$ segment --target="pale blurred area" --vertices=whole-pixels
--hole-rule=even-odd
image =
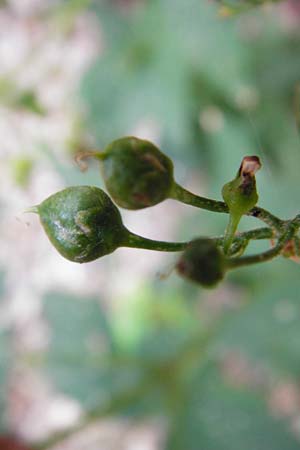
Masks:
[[[7,401],[8,407],[4,414],[11,430],[27,441],[39,441],[47,438],[54,432],[74,424],[81,418],[81,407],[75,400],[59,393],[48,380],[24,361],[25,355],[46,350],[51,335],[43,316],[42,295],[53,289],[85,296],[96,295],[110,309],[118,308],[118,302],[125,301],[138,287],[141,280],[158,277],[160,272],[168,271],[172,260],[156,254],[142,254],[145,252],[120,250],[111,261],[107,260],[81,266],[69,262],[60,257],[50,244],[42,230],[37,216],[23,213],[30,206],[36,204],[66,186],[53,161],[54,157],[71,172],[78,172],[79,184],[85,184],[85,176],[81,176],[72,156],[72,142],[81,132],[81,108],[78,97],[78,83],[91,62],[100,55],[103,47],[101,27],[92,14],[86,11],[85,2],[71,2],[75,7],[62,6],[52,0],[11,0],[0,8],[0,132],[1,138],[0,161],[0,203],[1,207],[0,230],[0,267],[5,268],[5,279],[1,302],[0,328],[13,330],[14,363],[11,369]],[[64,445],[52,447],[59,449],[88,449],[152,450],[159,449],[164,435],[164,426],[158,420],[137,424],[117,419],[105,420]],[[175,205],[163,205],[168,214],[155,234],[160,215],[159,205],[156,212],[145,211],[137,216],[123,214],[128,225],[150,237],[172,237],[172,217],[176,211]],[[158,139],[154,124],[138,124],[134,134]]]
[[[134,348],[149,322],[182,327],[184,332],[204,320],[218,317],[223,310],[238,310],[251,299],[254,275],[223,283],[217,290],[208,293],[184,286],[172,274],[176,256],[123,248],[99,261],[83,265],[72,263],[62,258],[50,244],[41,227],[37,216],[23,212],[29,207],[37,204],[53,193],[71,184],[94,184],[102,186],[98,167],[91,162],[89,172],[81,173],[73,160],[77,150],[95,147],[97,140],[85,123],[86,106],[79,93],[82,79],[91,66],[106,51],[107,43],[99,18],[88,7],[89,1],[21,0],[0,1],[0,305],[0,359],[9,361],[0,413],[0,420],[7,425],[2,434],[10,432],[33,445],[51,438],[55,433],[78,425],[80,429],[61,443],[44,447],[53,450],[164,450],[169,426],[163,413],[137,418],[134,414],[123,419],[113,415],[95,420],[81,428],[85,407],[79,400],[58,387],[50,376],[42,371],[44,356],[56,336],[45,313],[46,296],[59,292],[68,298],[76,297],[78,304],[96,300],[107,316],[122,349]],[[217,193],[222,183],[223,170],[234,173],[229,163],[225,147],[240,141],[235,132],[229,127],[224,104],[218,86],[217,93],[196,108],[195,133],[204,149],[203,153],[212,157],[216,183],[209,186]],[[169,201],[138,213],[122,211],[122,217],[130,230],[150,238],[172,241],[194,236],[198,228],[194,213],[187,207]],[[241,385],[259,389],[268,385],[264,393],[275,416],[283,405],[287,407],[279,416],[290,421],[289,427],[299,440],[300,401],[299,380],[289,375],[279,377],[283,394],[279,401],[273,391],[278,379],[265,374],[253,383],[252,372],[241,363],[241,357],[233,352],[222,363],[222,371],[233,378],[232,385],[241,379]],[[207,170],[198,169],[199,153],[188,167],[183,162],[190,150],[184,148],[176,161],[176,176],[187,188],[209,196]],[[245,77],[231,99],[226,98],[231,88],[223,97],[245,116],[250,111],[255,116],[261,100],[259,89]],[[131,134],[165,144],[162,121],[153,114],[146,114],[126,127],[126,134]],[[278,7],[281,32],[286,35],[299,27],[299,6],[297,0]],[[263,21],[250,18],[238,23],[239,32],[246,40],[259,39]],[[104,354],[110,344],[92,331],[83,333],[82,348]],[[292,300],[281,308],[274,307],[272,314],[279,323],[288,324],[299,312]],[[250,125],[251,139],[234,153],[234,163],[245,151],[254,152],[261,144]],[[213,224],[203,215],[202,229],[207,233],[219,233],[226,222],[224,218]],[[132,9],[139,9],[144,2],[115,1],[125,18]],[[69,328],[72,319],[62,311],[59,318],[54,315],[62,328]],[[201,298],[201,307],[182,306],[189,295],[196,301]],[[226,142],[220,151],[208,152],[205,146],[220,144]],[[268,186],[268,168],[261,184]],[[274,190],[266,189],[266,199],[272,197]],[[174,312],[169,305],[174,298],[176,306]],[[9,332],[9,346],[4,340]],[[68,344],[72,345],[73,329]],[[176,110],[176,102],[169,110]],[[160,303],[160,295],[167,300]],[[191,450],[177,447],[173,450]]]

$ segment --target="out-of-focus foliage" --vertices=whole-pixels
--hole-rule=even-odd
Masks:
[[[12,176],[17,185],[21,187],[25,187],[27,186],[32,172],[33,166],[33,160],[29,158],[15,158],[15,159],[11,161]]]
[[[241,15],[238,19],[218,20],[217,9],[212,4],[190,0],[188,7],[177,1],[151,2],[125,15],[108,2],[94,7],[105,30],[106,51],[90,70],[83,83],[83,93],[88,103],[88,123],[101,147],[116,137],[133,132],[138,123],[153,121],[160,132],[160,139],[163,150],[190,166],[196,162],[200,170],[208,169],[211,183],[210,192],[219,196],[221,181],[231,178],[233,161],[239,161],[245,153],[254,152],[260,155],[265,166],[265,173],[271,172],[275,176],[270,180],[266,175],[260,185],[260,198],[278,213],[289,214],[289,210],[281,209],[293,204],[283,201],[287,192],[296,193],[295,187],[298,182],[295,158],[299,158],[298,142],[293,105],[294,88],[299,76],[299,40],[296,33],[287,33],[281,29],[275,16],[256,10],[253,14]],[[276,179],[277,196],[271,195],[270,184]],[[289,173],[289,186],[284,178]],[[289,148],[288,156],[283,149]]]
[[[246,450],[269,448],[273,450],[279,450],[284,447],[291,450],[296,449],[299,444],[297,440],[290,435],[285,425],[270,416],[262,399],[254,391],[243,388],[236,388],[227,383],[222,379],[215,368],[209,366],[204,371],[197,373],[191,383],[186,397],[182,398],[182,402],[187,406],[178,412],[178,416],[173,424],[173,431],[167,446],[168,450],[180,450],[184,448],[195,450],[202,448],[209,450],[239,450],[241,447]]]
[[[34,90],[28,89],[22,89],[17,86],[10,80],[6,78],[0,78],[0,92],[1,104],[7,105],[11,108],[16,110],[25,111],[40,115],[42,116],[46,113],[39,101]]]
[[[217,0],[222,6],[220,10],[220,14],[224,16],[230,15],[231,14],[244,12],[250,9],[251,8],[262,5],[269,5],[273,3],[277,3],[282,0]]]

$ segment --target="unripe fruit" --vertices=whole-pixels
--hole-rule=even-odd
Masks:
[[[165,155],[151,142],[133,137],[124,137],[114,141],[105,148],[103,153],[99,153],[99,158],[101,162],[101,169],[106,187],[113,200],[121,207],[133,210],[136,210],[155,205],[168,198],[174,183],[173,176],[173,162]]]
[[[100,189],[96,187],[86,186],[78,186],[65,189],[49,197],[31,211],[38,213],[42,224],[47,235],[51,242],[61,255],[71,261],[82,263],[92,261],[100,257],[113,252],[122,243],[123,238],[127,231],[123,225],[121,217],[117,208],[106,194]]]
[[[85,151],[78,154],[76,158],[77,162],[81,162],[83,158],[90,157],[97,158],[100,162],[101,170],[106,187],[110,195],[117,205],[127,209],[141,209],[156,205],[169,197],[174,186],[173,169],[173,164],[170,158],[165,155],[152,143],[132,136],[128,136],[111,142],[102,152],[94,151]]]
[[[222,280],[224,276],[226,268],[225,257],[213,240],[206,238],[200,238],[192,241],[182,254],[176,266],[177,271],[181,276],[200,284],[205,287],[212,287]]]

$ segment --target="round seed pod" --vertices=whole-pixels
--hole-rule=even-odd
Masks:
[[[125,137],[114,141],[106,147],[100,157],[102,173],[106,187],[113,200],[121,207],[133,210],[137,210],[155,205],[168,198],[174,182],[173,175],[173,162],[165,155],[151,142],[133,137]]]
[[[124,241],[127,230],[123,225],[119,211],[104,191],[96,187],[88,186],[77,186],[65,189],[50,196],[33,210],[39,214],[41,223],[50,241],[62,256],[71,261],[81,263],[92,261],[100,257],[113,252]]]
[[[211,239],[205,238],[201,238],[191,241],[186,249],[182,254],[176,266],[177,271],[180,275],[205,287],[213,287],[220,281],[223,279],[225,272],[225,257],[221,251]]]

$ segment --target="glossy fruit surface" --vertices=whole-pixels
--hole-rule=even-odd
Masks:
[[[133,137],[125,137],[114,141],[105,148],[101,162],[101,168],[106,187],[113,200],[120,206],[124,208],[136,210],[155,205],[159,203],[167,198],[173,186],[173,162],[165,155],[151,142]]]
[[[200,238],[192,241],[183,253],[176,266],[178,272],[181,276],[207,287],[211,287],[213,286],[223,279],[225,272],[225,259],[223,254],[213,241],[207,238]]]
[[[78,263],[89,262],[114,251],[122,242],[126,233],[120,214],[117,208],[106,194],[100,188],[89,186],[77,186],[68,188],[54,194],[41,203],[37,208],[40,219],[46,233],[51,242],[61,255],[70,260]]]

